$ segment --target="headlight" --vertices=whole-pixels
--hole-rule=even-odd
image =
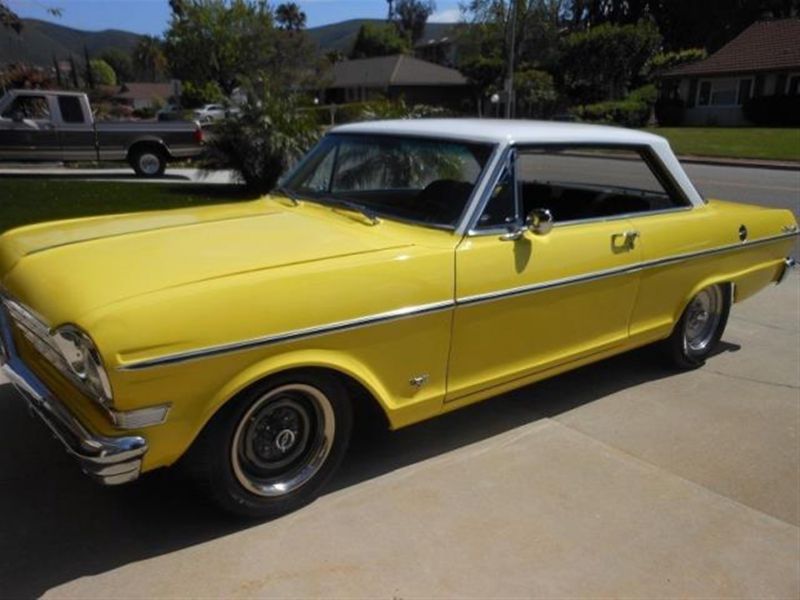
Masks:
[[[87,389],[96,400],[105,406],[109,405],[113,399],[110,384],[99,353],[89,336],[73,325],[67,325],[57,329],[53,334],[53,338],[73,377],[77,378]]]

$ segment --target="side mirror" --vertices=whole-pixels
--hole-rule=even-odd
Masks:
[[[548,209],[533,209],[528,215],[526,221],[526,225],[531,232],[536,235],[546,235],[552,230],[553,224],[553,217],[551,213]]]
[[[11,114],[11,118],[13,122],[18,123],[22,123],[24,119],[23,113],[20,111],[15,111]]]
[[[551,212],[546,209],[534,209],[529,213],[523,226],[516,226],[507,233],[499,237],[500,241],[516,241],[522,239],[526,231],[530,231],[533,235],[545,235],[549,233],[553,226],[553,218]]]

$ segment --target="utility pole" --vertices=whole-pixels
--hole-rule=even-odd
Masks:
[[[516,24],[516,4],[514,0],[509,0],[509,10],[511,11],[510,20],[511,33],[509,54],[508,59],[508,73],[505,87],[506,94],[505,117],[509,120],[513,115],[514,93],[514,64]]]

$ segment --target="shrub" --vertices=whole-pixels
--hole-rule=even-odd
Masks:
[[[305,153],[318,138],[319,130],[313,114],[299,110],[293,97],[282,95],[274,95],[265,89],[259,94],[248,94],[248,102],[241,107],[241,112],[234,117],[225,119],[218,124],[208,142],[208,156],[204,162],[204,168],[233,168],[249,188],[260,193],[267,193],[275,186],[280,176]]]
[[[646,64],[644,70],[650,76],[665,72],[682,65],[699,61],[707,58],[707,51],[702,48],[691,48],[683,50],[659,53],[653,56]]]
[[[92,59],[90,62],[90,67],[95,84],[113,86],[117,84],[117,76],[114,70],[105,60],[99,59]]]
[[[137,118],[142,119],[151,119],[155,117],[157,110],[157,108],[153,106],[149,107],[143,107],[136,109],[134,109],[132,115]]]
[[[743,106],[743,111],[746,118],[755,125],[768,126],[800,126],[800,111],[798,107],[800,100],[797,96],[762,96],[750,99]]]
[[[181,96],[181,105],[188,107],[197,107],[207,103],[221,103],[226,98],[218,84],[213,81],[208,81],[200,84],[189,81],[185,81],[183,85]]]
[[[654,107],[656,120],[661,127],[678,126],[683,123],[685,112],[685,102],[681,99],[676,97],[674,98],[661,98],[657,100]]]
[[[548,72],[534,69],[526,69],[515,73],[515,80],[517,111],[518,114],[530,117],[548,117],[555,111],[558,99],[553,78]]]
[[[439,117],[448,115],[448,111],[441,107],[421,104],[413,105],[408,105],[403,98],[396,100],[382,99],[364,103],[360,106],[360,110],[356,120],[401,119],[412,119],[430,117]]]
[[[658,96],[658,88],[653,84],[648,84],[631,91],[626,98],[626,100],[631,100],[645,103],[651,107],[656,103]]]
[[[573,108],[571,112],[581,120],[607,124],[615,124],[630,127],[642,127],[646,125],[650,115],[651,106],[639,101],[626,99],[619,101],[607,101]]]

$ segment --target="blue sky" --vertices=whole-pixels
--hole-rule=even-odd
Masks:
[[[86,30],[118,29],[154,35],[161,35],[166,28],[169,17],[168,0],[6,0],[9,6],[21,17],[32,17],[57,22],[66,26]],[[295,0],[307,14],[309,28],[353,18],[385,18],[387,10],[386,0]],[[458,21],[458,0],[440,0],[436,3],[437,9],[431,20],[449,22]],[[51,7],[63,10],[62,15],[59,19],[48,14],[46,9]],[[273,0],[271,4],[278,4],[279,0]]]

